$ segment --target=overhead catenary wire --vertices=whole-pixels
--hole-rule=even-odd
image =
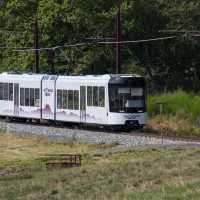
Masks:
[[[151,39],[139,40],[127,41],[123,41],[109,42],[97,42],[100,43],[107,43],[111,44],[122,43],[133,43],[148,42],[161,40],[172,39],[176,37],[174,36],[172,36],[170,37],[157,38]]]
[[[198,30],[177,30],[180,28],[184,25],[190,21],[196,16],[200,13],[200,11],[198,11],[198,12],[188,19],[183,23],[175,29],[173,30],[161,30],[158,32],[163,32],[178,33],[199,33],[200,31]],[[200,36],[200,35],[196,34],[191,35],[194,36]]]
[[[101,29],[97,34],[95,38],[99,37],[98,36],[107,25],[116,15],[116,14],[118,11],[118,10],[114,12],[113,12],[111,17],[109,19]]]
[[[187,20],[181,25],[178,27],[177,27],[176,31],[177,30],[184,25],[190,21],[196,16],[200,13],[200,11],[197,12],[197,13]]]

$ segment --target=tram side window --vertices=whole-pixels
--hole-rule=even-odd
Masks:
[[[96,87],[93,87],[93,106],[98,106],[98,87],[94,86]]]
[[[74,110],[79,110],[79,91],[78,90],[74,90]]]
[[[13,101],[13,83],[9,83],[9,101]]]
[[[68,109],[73,109],[73,90],[68,90]]]
[[[0,86],[0,100],[11,101],[13,101],[13,83],[2,83],[1,81]]]
[[[89,86],[87,88],[87,106],[92,106],[92,88],[93,87]]]
[[[92,86],[88,86],[87,89],[87,106],[104,107],[105,105],[105,87]]]
[[[109,101],[110,107],[116,107],[117,105],[117,89],[114,87],[110,87],[109,90]]]
[[[3,83],[0,83],[0,100],[3,100]]]
[[[57,90],[57,107],[58,109],[62,109],[62,90]]]
[[[8,99],[8,83],[4,83],[4,100],[7,101]]]
[[[34,105],[34,88],[30,88],[30,106],[33,107]]]
[[[37,88],[35,90],[35,107],[40,107],[40,90],[41,89]]]
[[[63,109],[67,109],[67,99],[68,95],[67,90],[63,90]]]
[[[20,105],[23,106],[24,106],[24,96],[25,98],[24,93],[24,88],[20,88]]]
[[[25,88],[25,106],[29,106],[30,104],[30,95],[29,92],[30,94],[29,88]]]
[[[99,87],[99,105],[100,107],[104,107],[105,105],[105,88],[103,87]]]

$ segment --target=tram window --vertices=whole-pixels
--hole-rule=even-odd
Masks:
[[[30,104],[30,99],[29,88],[25,88],[25,106],[29,106]]]
[[[55,76],[51,76],[50,80],[56,80],[57,77]]]
[[[30,88],[30,106],[33,107],[34,105],[34,88]]]
[[[9,83],[9,101],[13,101],[13,83]]]
[[[103,87],[99,87],[99,105],[100,107],[104,107],[105,105],[105,88]]]
[[[96,87],[93,87],[93,106],[98,106],[98,87],[94,86]]]
[[[0,100],[3,100],[3,83],[0,83]]]
[[[78,90],[74,90],[74,110],[79,110],[79,91]]]
[[[125,107],[127,102],[128,99],[129,101],[130,97],[130,88],[128,87],[119,87],[118,90],[117,94],[118,92],[117,100],[118,106],[123,107]]]
[[[92,106],[92,88],[93,87],[89,86],[87,88],[87,106]]]
[[[24,88],[20,88],[20,105],[23,106],[24,106]]]
[[[8,100],[8,83],[4,83],[4,100]]]
[[[44,80],[48,80],[50,76],[46,76],[42,79]]]
[[[63,90],[63,109],[67,109],[67,90]]]
[[[137,87],[139,88],[131,88],[131,98],[130,100],[132,101],[128,101],[131,103],[129,103],[131,106],[138,107],[144,106],[144,103],[143,98],[144,100],[143,93],[143,88],[141,87]],[[128,107],[128,104],[127,105]]]
[[[35,90],[35,107],[40,107],[40,90],[41,89],[37,88]]]
[[[68,90],[68,109],[73,109],[73,90]]]
[[[57,90],[57,107],[58,109],[62,109],[62,90]]]
[[[131,88],[131,95],[134,96],[142,96],[143,94],[143,88],[138,88],[140,87],[136,88]]]
[[[109,101],[110,107],[116,107],[117,105],[117,101],[116,103],[117,99],[117,91],[116,87],[110,87],[109,90]]]

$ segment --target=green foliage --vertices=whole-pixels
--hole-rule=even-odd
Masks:
[[[169,134],[190,137],[200,137],[200,105],[199,107],[200,95],[197,93],[191,92],[187,93],[179,89],[178,91],[162,93],[151,96],[148,96],[147,103],[147,107],[148,119],[153,122],[157,124],[149,124],[145,127],[146,131],[155,132],[160,132],[158,125],[158,131],[156,131],[156,128],[159,123],[160,119],[160,108],[157,103],[165,103],[162,110],[162,116],[164,123],[163,127],[163,131],[165,134]]]
[[[179,91],[170,92],[159,94],[153,95],[155,96],[149,96],[147,101],[148,113],[149,117],[156,115],[160,112],[159,108],[157,104],[161,102],[164,103],[163,112],[164,115],[172,115],[177,117],[180,119],[188,119],[192,121],[196,120],[200,114],[200,107],[198,102],[200,101],[200,95],[193,92],[187,93],[181,90],[177,90]]]
[[[116,59],[116,44],[97,44],[95,40],[86,40],[86,38],[116,38],[116,16],[119,4],[122,4],[122,41],[141,40],[172,36],[170,33],[160,33],[159,30],[199,30],[199,19],[198,14],[200,6],[200,2],[196,0],[195,1],[177,0],[172,1],[158,0],[154,1],[150,0],[116,0],[105,1],[81,0],[48,0],[30,0],[26,1],[20,0],[9,1],[5,0],[1,0],[0,5],[0,46],[7,47],[14,47],[18,49],[27,47],[32,48],[34,44],[33,38],[34,22],[38,16],[39,38],[39,47],[51,47],[68,45],[82,43],[87,43],[81,47],[75,48],[63,49],[68,58],[67,60],[58,48],[56,51],[45,50],[39,52],[40,60],[40,73],[64,74],[68,73],[85,74],[96,74],[115,73]],[[193,91],[198,92],[200,89],[200,70],[198,66],[200,62],[200,53],[199,55],[200,44],[199,39],[191,34],[186,33],[181,37],[177,37],[173,39],[150,42],[122,44],[122,73],[136,73],[144,76],[154,85],[154,90],[159,92],[176,90],[181,87],[184,91]],[[14,70],[34,71],[34,51],[18,52],[13,51],[13,48],[3,49],[0,49],[0,72]]]

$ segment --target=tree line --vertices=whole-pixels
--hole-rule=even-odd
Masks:
[[[115,73],[116,59],[116,44],[100,44],[91,38],[95,38],[111,38],[116,38],[116,18],[119,5],[122,4],[122,41],[131,41],[176,36],[172,39],[145,42],[129,43],[122,44],[122,73],[127,73],[140,74],[146,77],[156,91],[160,92],[181,89],[187,91],[194,91],[198,92],[200,89],[200,57],[199,53],[200,45],[200,33],[198,34],[200,23],[200,2],[197,0],[176,0],[172,1],[168,0],[111,0],[107,1],[99,0],[26,0],[1,0],[0,5],[0,71],[34,71],[34,51],[30,50],[34,44],[33,34],[36,17],[38,17],[39,41],[39,48],[44,48],[71,45],[74,44],[85,44],[72,48],[62,48],[63,52],[58,48],[54,50],[43,50],[39,52],[40,63],[40,73],[66,74],[64,73],[87,74],[96,74]],[[172,32],[160,32],[160,30],[175,30]],[[30,49],[27,51],[13,51],[19,49]],[[111,41],[107,39],[103,41]]]

